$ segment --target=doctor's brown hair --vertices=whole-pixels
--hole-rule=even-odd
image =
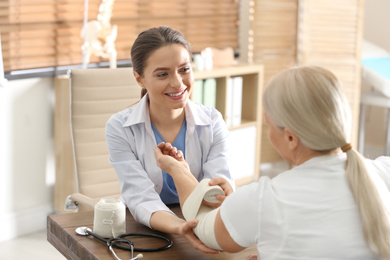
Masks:
[[[139,74],[142,78],[144,71],[145,67],[148,59],[154,51],[162,47],[173,44],[179,44],[186,48],[191,57],[191,50],[190,45],[185,38],[179,31],[166,26],[161,26],[159,27],[154,27],[140,33],[134,43],[131,49],[131,57],[133,70]],[[143,88],[141,92],[141,99],[147,92],[147,90]]]

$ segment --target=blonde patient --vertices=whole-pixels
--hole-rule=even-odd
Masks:
[[[284,159],[296,166],[271,178],[263,176],[258,181],[241,187],[224,199],[212,221],[213,230],[217,243],[218,249],[234,253],[256,244],[258,256],[249,256],[248,259],[334,259],[352,260],[390,259],[390,158],[383,156],[373,160],[366,159],[350,144],[351,116],[349,104],[340,83],[333,73],[326,69],[315,66],[303,66],[286,70],[273,77],[267,86],[263,95],[263,103],[270,141]],[[159,167],[171,175],[177,187],[181,208],[199,184],[193,177],[188,166],[181,153],[169,143],[161,143],[154,148],[156,160]],[[210,185],[214,184],[212,179]]]

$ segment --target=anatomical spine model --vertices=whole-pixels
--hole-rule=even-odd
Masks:
[[[95,55],[104,58],[109,58],[110,64],[110,68],[116,68],[116,63],[117,53],[115,47],[115,42],[117,35],[117,25],[111,25],[110,21],[111,19],[112,11],[114,0],[103,0],[99,8],[99,13],[96,20],[89,21],[83,28],[81,32],[81,36],[84,40],[82,47],[83,52],[85,56],[83,62],[83,68],[86,68],[90,60],[91,55]]]

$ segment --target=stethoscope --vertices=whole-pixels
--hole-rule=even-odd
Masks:
[[[107,244],[107,246],[117,260],[121,260],[116,254],[113,247],[124,250],[131,251],[131,256],[130,260],[134,260],[138,259],[143,258],[143,254],[139,254],[134,258],[134,252],[155,252],[165,250],[169,248],[173,245],[173,241],[169,238],[160,235],[144,233],[130,233],[121,235],[116,238],[106,239],[92,232],[91,228],[84,227],[80,227],[76,228],[75,232],[79,235],[87,236],[91,235],[96,238],[102,242]],[[163,240],[167,242],[167,244],[161,247],[151,248],[135,248],[134,243],[126,237],[148,237],[155,238]]]

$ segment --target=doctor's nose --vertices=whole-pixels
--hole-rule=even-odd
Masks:
[[[177,74],[174,74],[171,78],[170,83],[171,87],[176,88],[181,88],[183,81],[181,75]]]

